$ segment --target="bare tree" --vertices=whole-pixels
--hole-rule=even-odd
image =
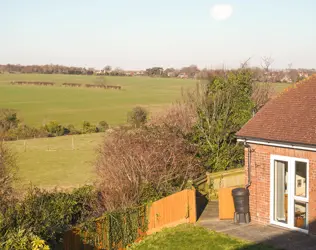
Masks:
[[[274,61],[274,60],[271,56],[267,57],[268,56],[263,56],[262,58],[261,56],[261,61],[262,59],[261,64],[262,68],[267,72],[268,72],[270,68]]]
[[[167,110],[152,115],[151,119],[149,123],[151,125],[161,126],[165,126],[179,132],[184,135],[190,133],[197,120],[197,115],[196,108],[192,102],[191,103],[185,100],[171,105],[165,109]]]
[[[98,157],[96,163],[96,170],[98,178],[98,186],[106,209],[111,210],[133,206],[140,204],[144,196],[148,198],[148,189],[159,196],[166,195],[184,188],[189,179],[195,177],[201,173],[199,161],[195,156],[196,151],[195,147],[186,140],[169,129],[163,126],[152,126],[140,129],[130,130],[117,129],[110,133],[104,140],[98,151]]]
[[[275,92],[275,91],[271,83],[260,83],[256,82],[252,84],[252,93],[251,97],[255,105],[254,110],[255,114],[260,109],[271,99]]]
[[[113,68],[109,65],[105,66],[103,69],[105,72],[113,70],[111,69]]]
[[[249,57],[249,58],[245,60],[240,63],[240,68],[245,69],[243,68],[248,68],[249,67],[249,63],[251,59],[251,57]]]
[[[288,70],[290,71],[292,69],[292,65],[291,61],[288,65]]]

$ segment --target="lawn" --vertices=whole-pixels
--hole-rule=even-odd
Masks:
[[[96,148],[103,138],[104,134],[98,133],[100,134],[89,134],[73,136],[69,136],[50,138],[35,139],[15,141],[6,143],[17,153],[17,159],[19,168],[18,175],[19,179],[17,185],[20,187],[31,183],[40,187],[51,188],[58,186],[65,188],[70,188],[77,187],[80,185],[91,183],[95,180],[95,175],[93,166],[93,162],[96,157]]]
[[[160,249],[177,250],[273,250],[274,248],[268,246],[262,245],[254,244],[234,238],[227,236],[227,235],[208,230],[198,226],[184,224],[173,228],[166,229],[161,232],[152,235],[147,237],[139,243],[134,244],[131,248],[133,250],[156,250]]]
[[[61,86],[63,82],[96,84],[100,82],[100,77],[94,76],[88,76],[29,74],[0,74],[0,108],[8,108],[17,110],[19,115],[26,124],[30,125],[39,126],[48,121],[55,120],[63,124],[72,124],[76,126],[80,126],[84,120],[96,123],[102,120],[106,121],[111,125],[121,124],[126,122],[126,116],[127,112],[137,105],[145,106],[151,111],[156,111],[176,100],[181,97],[181,89],[185,89],[195,86],[196,80],[191,80],[164,78],[134,77],[105,77],[105,84],[122,86],[122,90],[89,89],[84,87],[78,88]],[[56,82],[56,86],[44,87],[46,86],[18,86],[9,84],[12,81],[47,81]]]

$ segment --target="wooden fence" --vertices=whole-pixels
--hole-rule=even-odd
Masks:
[[[220,172],[210,173],[207,172],[205,176],[202,176],[194,181],[194,183],[197,187],[199,191],[206,194],[211,198],[216,199],[218,196],[218,190],[221,188],[237,187],[241,186],[240,187],[245,185],[245,175],[244,168],[237,168],[239,169],[234,169]]]
[[[143,232],[138,228],[135,233],[137,234],[136,240],[147,234],[148,235],[161,230],[162,228],[174,226],[184,223],[193,223],[197,221],[196,198],[196,189],[184,190],[164,198],[152,203],[147,209],[148,228],[147,232]],[[111,227],[109,220],[111,218],[101,218],[96,221],[97,232],[98,232],[93,245],[85,243],[78,233],[78,230],[74,229],[69,231],[64,234],[64,240],[62,249],[67,250],[92,250],[115,249],[123,249],[123,238],[117,242],[112,242],[109,238]],[[141,224],[145,222],[144,217],[138,215]],[[103,223],[98,223],[98,220],[102,222]]]
[[[147,234],[151,234],[160,230],[165,227],[169,227],[184,223],[192,223],[196,222],[196,190],[184,190],[174,194],[157,201],[152,204],[149,209],[148,224],[148,229]]]

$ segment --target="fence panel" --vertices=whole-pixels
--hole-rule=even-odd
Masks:
[[[217,198],[218,196],[218,190],[221,188],[226,188],[240,186],[244,186],[245,182],[244,172],[244,168],[237,168],[239,169],[234,169],[225,171],[210,173],[206,173],[206,175],[195,180],[194,179],[194,183],[203,194],[208,194],[210,198]]]
[[[148,229],[147,233],[150,234],[158,231],[165,227],[174,226],[183,223],[196,222],[196,197],[195,190],[184,190],[164,198],[155,202],[150,206],[149,213],[149,222]]]
[[[193,223],[197,221],[196,202],[196,190],[184,190],[182,191],[171,195],[152,203],[148,208],[148,229],[146,233],[143,233],[139,228],[137,233],[139,238],[147,234],[151,234],[160,230],[165,227],[169,227],[184,223]],[[111,228],[108,228],[107,224],[96,221],[98,235],[96,238],[95,246],[85,244],[83,239],[78,235],[78,230],[74,229],[67,232],[64,235],[63,250],[96,250],[107,249],[110,241],[107,236]],[[117,244],[117,248],[122,249]],[[145,221],[143,217],[140,219]],[[118,244],[121,245],[122,241]]]

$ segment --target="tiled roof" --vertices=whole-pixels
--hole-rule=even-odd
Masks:
[[[246,138],[261,139],[271,141],[294,143],[301,144],[316,145],[316,74],[304,80],[287,89],[277,97],[268,102],[251,120],[247,122],[237,134],[238,138]]]

